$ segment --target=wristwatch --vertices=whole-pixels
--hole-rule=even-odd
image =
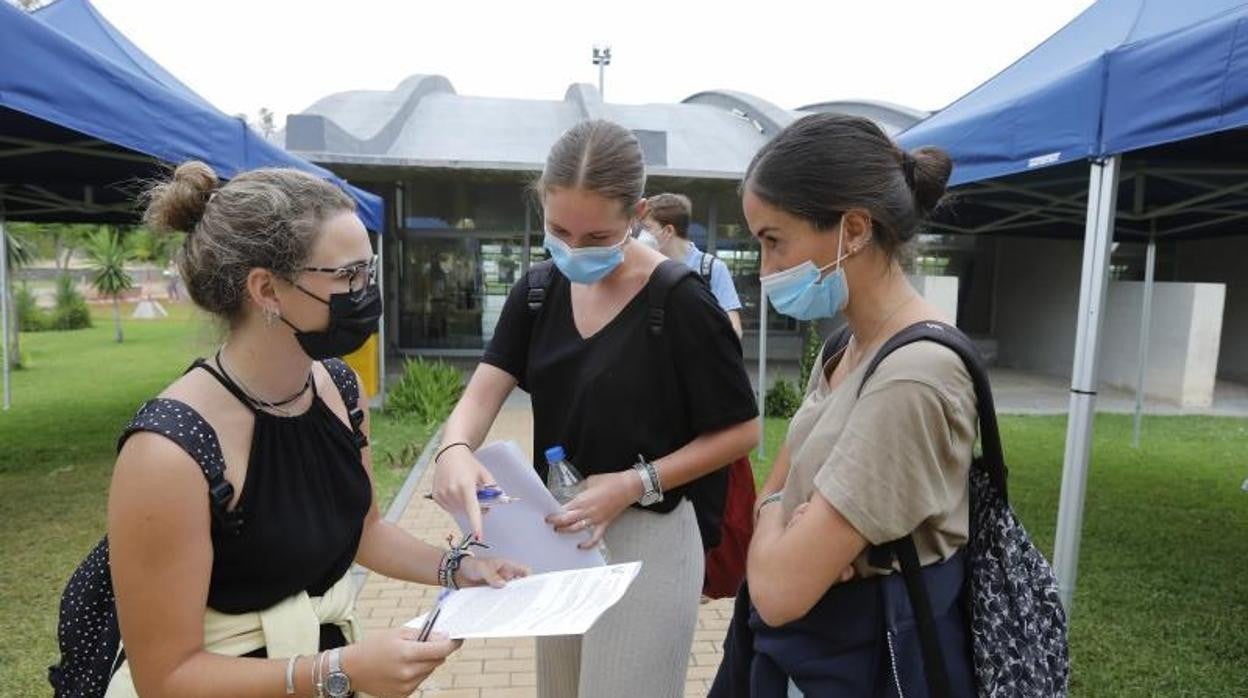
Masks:
[[[351,681],[341,666],[341,648],[335,648],[328,653],[329,672],[324,681],[324,689],[327,695],[333,698],[345,698],[351,694]]]
[[[643,493],[637,502],[642,506],[650,506],[662,502],[664,498],[657,471],[654,465],[639,454],[639,461],[633,466],[641,478],[643,489]]]

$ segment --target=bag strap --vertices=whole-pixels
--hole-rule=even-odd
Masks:
[[[707,252],[701,252],[700,267],[699,274],[709,286],[712,282],[712,277],[714,269],[714,263],[715,257]]]
[[[886,341],[868,365],[858,389],[859,395],[882,361],[893,351],[918,341],[932,341],[948,347],[960,357],[972,379],[976,396],[983,453],[983,457],[977,461],[990,478],[1003,502],[1007,502],[1006,471],[995,408],[987,375],[982,359],[972,342],[960,331],[946,324],[932,321],[922,321],[905,328]],[[890,567],[893,559],[899,561],[903,579],[916,621],[929,691],[934,697],[951,696],[952,692],[929,597],[916,547],[911,534],[897,540],[873,547],[868,554],[870,564],[882,568]]]
[[[696,273],[683,263],[672,260],[664,260],[655,269],[646,287],[649,311],[648,320],[648,326],[650,334],[656,337],[661,335],[663,331],[666,302],[671,291],[684,279],[694,277]]]
[[[197,411],[181,401],[168,398],[155,398],[144,403],[122,432],[117,445],[118,452],[131,435],[141,431],[157,433],[175,443],[194,459],[199,466],[208,484],[211,511],[214,525],[224,531],[237,534],[244,521],[241,507],[231,511],[228,507],[234,496],[234,486],[224,477],[225,463],[219,440],[214,429]]]
[[[548,289],[554,278],[555,267],[552,260],[547,260],[531,265],[526,275],[527,304],[531,317],[536,317],[541,311]]]
[[[368,438],[364,433],[362,427],[365,415],[364,408],[360,406],[360,389],[356,373],[342,358],[332,358],[321,362],[330,375],[347,409],[353,433],[357,448],[365,448],[368,444]]]

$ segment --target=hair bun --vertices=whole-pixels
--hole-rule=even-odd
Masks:
[[[149,202],[144,218],[145,222],[155,230],[164,232],[177,231],[191,233],[202,218],[209,200],[219,187],[219,180],[211,167],[200,161],[188,161],[178,166],[170,179],[153,187],[148,193]]]
[[[931,146],[923,146],[910,153],[906,161],[913,163],[912,187],[919,215],[925,218],[938,207],[945,195],[947,184],[952,172],[953,164],[947,153],[939,148]]]

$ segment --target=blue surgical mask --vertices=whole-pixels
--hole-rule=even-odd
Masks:
[[[624,255],[623,248],[630,238],[627,234],[620,243],[614,245],[573,248],[546,230],[544,241],[544,246],[550,253],[557,268],[572,282],[587,285],[595,283],[608,275],[622,263]]]
[[[763,292],[778,312],[795,319],[805,321],[833,317],[845,307],[848,301],[849,291],[841,263],[848,255],[841,255],[842,231],[838,240],[838,255],[836,260],[822,267],[817,267],[810,259],[783,271],[777,272],[760,278],[760,284]],[[821,278],[822,273],[833,266],[838,267],[825,277]]]

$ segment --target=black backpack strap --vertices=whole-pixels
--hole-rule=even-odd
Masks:
[[[701,254],[699,274],[710,287],[711,284],[715,257],[708,253],[704,252]]]
[[[362,449],[369,444],[368,439],[361,428],[365,417],[364,408],[360,406],[360,389],[355,371],[342,358],[332,358],[321,362],[330,375],[342,399],[347,410],[357,447]]]
[[[556,269],[552,260],[547,260],[531,265],[526,275],[527,297],[527,305],[532,317],[540,313],[549,287],[554,279]]]
[[[968,337],[954,327],[934,321],[921,321],[902,330],[885,342],[868,365],[858,390],[859,395],[882,361],[895,350],[918,341],[932,341],[948,347],[960,357],[972,379],[976,396],[983,455],[978,461],[985,470],[1003,501],[1007,501],[1006,472],[995,408],[985,366],[978,351]],[[898,561],[916,621],[929,691],[932,696],[950,696],[951,692],[947,670],[936,629],[930,601],[913,537],[909,535],[894,541],[873,547],[868,553],[870,564],[881,569],[891,567],[893,558]]]
[[[155,398],[143,404],[119,437],[117,448],[119,452],[130,436],[141,431],[157,433],[175,443],[196,461],[207,481],[214,525],[227,532],[238,533],[244,521],[241,508],[228,510],[234,495],[234,488],[224,476],[225,463],[219,440],[213,428],[198,412],[183,402],[167,398]]]
[[[683,279],[695,277],[695,272],[683,263],[672,260],[665,260],[658,265],[652,274],[646,288],[649,309],[648,324],[649,331],[652,336],[660,336],[663,332],[665,311],[668,295]]]

